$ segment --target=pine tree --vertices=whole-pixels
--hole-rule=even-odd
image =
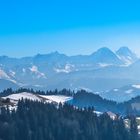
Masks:
[[[133,140],[133,139],[137,140],[138,138],[138,132],[136,118],[133,116],[131,116],[130,119],[130,127],[131,139]]]

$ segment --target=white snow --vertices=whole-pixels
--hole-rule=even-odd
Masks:
[[[41,85],[34,85],[32,86],[39,87],[44,87]]]
[[[26,71],[26,69],[24,68],[22,70],[24,74]]]
[[[103,114],[103,112],[95,111],[94,110],[95,115],[96,113],[98,117],[99,116]]]
[[[29,68],[31,72],[36,74],[37,76],[37,78],[42,78],[40,77],[45,78],[46,78],[45,74],[39,71],[37,66],[34,65],[30,68]]]
[[[57,68],[53,69],[57,72],[55,73],[71,73],[69,72],[73,71],[74,67],[74,65],[70,64],[66,64],[64,68]]]
[[[33,72],[38,72],[38,70],[37,66],[33,66],[29,69]]]
[[[96,94],[100,94],[100,92],[96,91],[98,92],[93,92]]]
[[[135,118],[138,120],[140,120],[140,117]]]
[[[126,56],[121,56],[123,62],[124,60],[125,64],[129,66],[131,63],[132,65],[132,58],[131,60],[129,56],[125,57]]]
[[[17,83],[15,80],[11,79],[5,71],[0,68],[0,79],[3,79],[8,80],[14,83]]]
[[[133,61],[131,57],[129,56],[117,55],[118,58],[125,63],[125,66],[128,66],[133,63]]]
[[[140,89],[140,85],[132,85],[132,87],[139,89]]]
[[[128,59],[132,61],[132,58],[129,56],[127,56]]]
[[[133,89],[128,89],[130,90],[126,90],[125,93],[129,94],[133,92]]]
[[[10,78],[5,71],[3,71],[0,67],[0,78],[10,79]]]
[[[54,102],[59,103],[61,102],[62,103],[66,102],[73,99],[74,98],[66,96],[60,95],[38,95],[26,92],[21,92],[23,93],[12,94],[8,96],[4,97],[1,97],[5,99],[8,98],[12,101],[10,102],[13,102],[15,105],[17,102],[17,101],[23,98],[23,99],[27,99],[35,101],[42,101],[50,103]]]
[[[111,119],[115,120],[117,116],[115,113],[108,111],[107,113],[110,117]]]
[[[125,119],[124,121],[125,127],[129,129],[130,128],[129,119]]]
[[[8,107],[10,111],[15,110],[17,110],[17,106],[16,105],[14,106],[9,105]]]
[[[39,95],[39,96],[44,98],[53,102],[60,103],[60,102],[63,103],[67,101],[74,99],[71,97],[60,95]]]
[[[100,63],[99,64],[100,67],[105,67],[113,65],[112,64]]]
[[[15,76],[16,73],[14,71],[10,70],[10,74],[12,77],[16,77]]]
[[[23,98],[23,99],[27,99],[35,101],[38,100],[36,101],[41,101],[41,99],[35,95],[31,93],[23,92],[22,93],[12,94],[8,96],[2,98],[4,98],[4,99],[8,98],[14,101],[17,101]]]
[[[113,91],[117,92],[119,89],[114,89]]]

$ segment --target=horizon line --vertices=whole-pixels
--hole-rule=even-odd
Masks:
[[[48,52],[49,53],[37,53],[33,55],[21,56],[17,57],[19,56],[14,56],[10,55],[12,56],[4,54],[0,54],[0,57],[17,58],[18,59],[29,57],[36,57],[38,55],[47,55],[56,53],[57,54],[64,55],[69,57],[78,56],[89,56],[101,49],[106,48],[113,52],[115,55],[116,53],[119,49],[120,49],[124,47],[124,48],[128,48],[132,53],[136,54],[137,57],[139,57],[138,53],[137,55],[136,52],[133,52],[135,51],[130,48],[126,46],[119,47],[119,48],[115,50],[105,46],[103,47],[101,47],[90,53],[86,54],[78,54],[70,55],[61,51],[56,50]]]

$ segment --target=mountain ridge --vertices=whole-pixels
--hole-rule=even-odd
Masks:
[[[75,89],[81,87],[94,90],[94,87],[96,91],[101,90],[112,89],[115,85],[120,87],[125,85],[132,84],[136,84],[140,81],[137,78],[139,74],[138,71],[134,74],[131,70],[135,71],[139,66],[138,62],[132,64],[128,66],[117,56],[115,52],[106,47],[104,47],[99,49],[93,53],[89,55],[83,55],[69,56],[62,54],[58,52],[54,52],[47,54],[38,54],[32,57],[15,58],[11,58],[7,56],[0,56],[0,79],[2,79],[12,82],[16,82],[13,84],[17,84],[17,87],[29,87],[44,89],[66,88]],[[122,77],[122,79],[118,78]],[[103,83],[104,80],[104,85]]]

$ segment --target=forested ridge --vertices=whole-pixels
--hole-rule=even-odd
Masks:
[[[36,102],[28,100],[20,100],[16,110],[11,111],[7,108],[2,107],[0,110],[0,140],[137,140],[138,138],[137,131],[137,127],[135,122],[135,118],[131,119],[132,124],[130,130],[128,130],[125,128],[123,119],[119,117],[114,120],[110,119],[110,117],[105,113],[102,115],[97,117],[97,115],[93,112],[95,108],[89,108],[79,109],[73,106],[68,104],[63,104],[65,105],[60,104],[57,106],[53,104],[49,104],[41,102]]]
[[[2,97],[13,94],[17,94],[23,92],[27,92],[35,94],[44,95],[61,95],[70,96],[74,96],[75,93],[77,93],[72,90],[68,89],[56,90],[58,89],[52,90],[43,91],[39,90],[35,90],[26,88],[20,88],[16,90],[11,89],[13,88],[9,88],[7,89],[6,89],[1,92],[0,93],[0,97]]]
[[[73,105],[81,108],[86,107],[94,107],[96,111],[104,112],[109,111],[111,111],[117,114],[119,114],[125,116],[129,114],[130,115],[140,115],[140,109],[138,108],[139,109],[132,108],[132,104],[139,103],[140,101],[140,96],[135,97],[128,101],[120,103],[118,103],[114,101],[108,100],[104,98],[103,98],[99,95],[84,90],[74,91],[68,89],[56,90],[58,89],[51,91],[52,90],[47,91],[43,91],[23,88],[21,88],[17,90],[13,90],[10,88],[5,90],[0,93],[0,97],[7,97],[9,95],[14,94],[18,94],[24,92],[31,93],[38,96],[39,95],[62,95],[72,97],[74,98],[68,102]],[[1,98],[0,99],[0,105],[1,103]],[[7,101],[9,101],[8,99]]]

